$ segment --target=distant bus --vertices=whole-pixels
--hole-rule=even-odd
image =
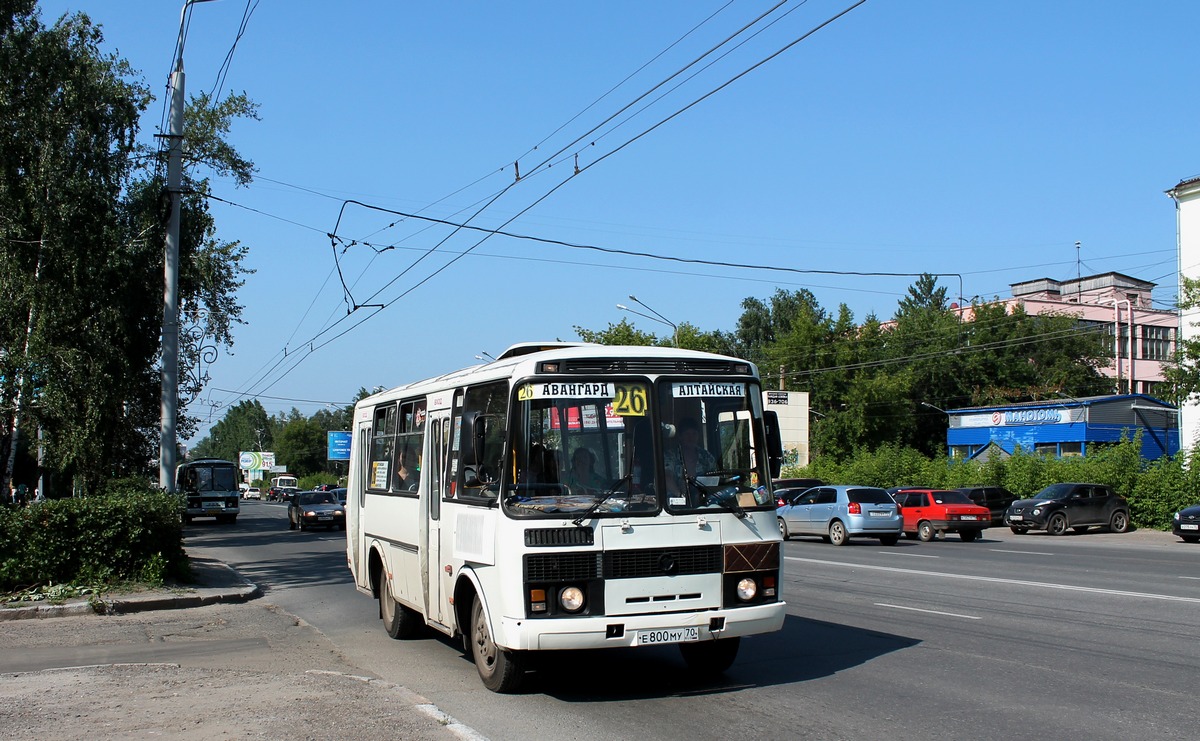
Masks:
[[[780,593],[783,562],[770,479],[778,473],[782,451],[776,415],[764,410],[757,367],[742,359],[678,349],[550,343],[513,346],[492,362],[375,394],[359,401],[355,411],[346,507],[348,561],[358,589],[376,598],[386,631],[394,638],[413,637],[425,626],[464,640],[486,688],[502,693],[519,689],[529,655],[535,651],[676,644],[692,670],[718,674],[734,662],[741,637],[780,630],[787,610]]]
[[[280,488],[298,488],[298,481],[297,477],[289,475],[281,475],[271,478],[271,485]]]
[[[234,523],[240,511],[239,468],[234,462],[218,459],[202,459],[178,465],[176,471],[176,491],[186,498],[185,523],[196,517],[214,517],[220,523]]]

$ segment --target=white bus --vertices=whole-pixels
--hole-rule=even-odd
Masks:
[[[513,346],[493,362],[375,394],[356,404],[347,499],[347,559],[358,589],[375,597],[387,632],[394,638],[409,638],[427,626],[464,641],[486,687],[501,693],[518,689],[530,651],[677,644],[690,668],[717,674],[735,660],[740,637],[779,630],[783,623],[781,542],[769,480],[777,474],[781,453],[777,423],[764,411],[756,366],[737,358],[669,348],[548,343]]]
[[[274,477],[270,480],[273,487],[282,488],[290,488],[294,489],[298,487],[298,480],[295,476],[284,474]]]

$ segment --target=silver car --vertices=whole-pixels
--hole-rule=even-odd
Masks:
[[[834,545],[845,545],[851,537],[876,537],[884,545],[896,545],[902,532],[903,522],[899,507],[884,489],[851,485],[827,485],[807,489],[776,511],[781,536],[786,540],[794,535],[815,535]]]

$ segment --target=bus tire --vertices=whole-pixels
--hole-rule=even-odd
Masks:
[[[380,616],[383,620],[385,629],[389,636],[395,639],[410,639],[416,636],[421,628],[420,617],[416,612],[396,601],[391,591],[390,583],[385,574],[380,573]]]
[[[472,603],[469,642],[472,656],[475,662],[480,678],[487,689],[499,693],[512,693],[519,689],[524,676],[524,656],[521,652],[505,649],[496,645],[492,638],[490,628],[480,600],[477,596]]]
[[[731,666],[736,658],[740,645],[740,637],[684,643],[679,644],[681,654],[688,667],[695,673],[709,676],[723,673]]]

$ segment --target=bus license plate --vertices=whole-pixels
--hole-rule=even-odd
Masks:
[[[202,503],[202,507],[205,509],[219,509],[223,508],[222,502],[207,501]]]
[[[664,644],[699,641],[698,627],[685,627],[683,628],[673,628],[643,631],[638,631],[637,638],[637,645],[645,645]]]

